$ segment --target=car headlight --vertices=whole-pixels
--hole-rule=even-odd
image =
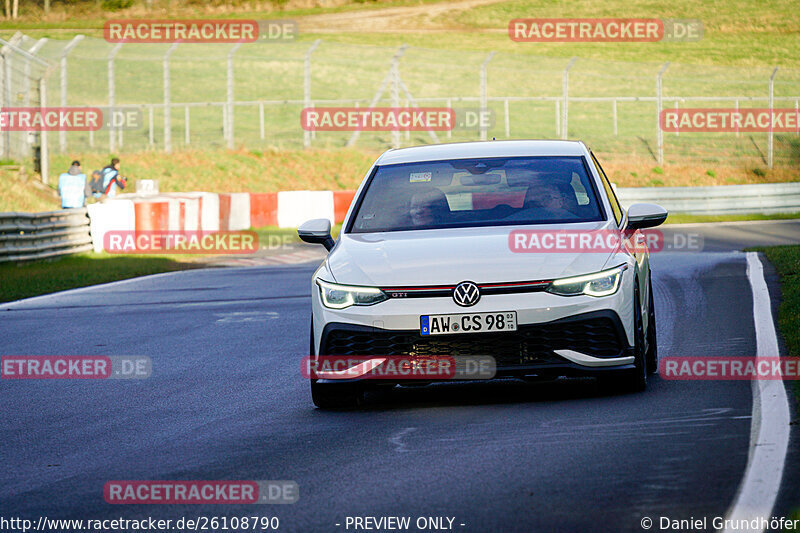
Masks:
[[[354,305],[361,305],[363,306],[376,304],[387,299],[387,297],[380,289],[371,287],[352,286],[336,284],[317,279],[316,282],[319,287],[323,304],[328,308],[337,309],[342,309]]]
[[[547,291],[551,293],[564,296],[585,295],[598,297],[612,295],[618,290],[623,271],[627,269],[627,265],[622,265],[611,269],[592,274],[554,280],[548,288]]]

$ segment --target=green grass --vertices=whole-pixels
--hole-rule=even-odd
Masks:
[[[427,105],[445,105],[446,97],[476,97],[479,93],[479,67],[491,49],[498,52],[488,67],[488,96],[561,96],[562,71],[569,57],[581,57],[570,72],[570,93],[574,96],[654,96],[655,74],[665,61],[672,62],[664,80],[665,96],[767,96],[766,83],[774,65],[780,65],[775,96],[800,96],[800,58],[794,52],[800,44],[800,25],[793,2],[738,1],[704,6],[685,0],[656,5],[648,0],[616,1],[581,6],[565,0],[553,0],[536,5],[524,0],[514,0],[435,16],[413,16],[400,28],[378,31],[302,34],[296,43],[245,44],[235,55],[235,96],[237,100],[280,100],[281,104],[265,106],[265,138],[261,140],[257,106],[239,106],[235,112],[236,145],[260,150],[266,147],[297,148],[303,145],[298,116],[303,105],[282,102],[303,97],[303,56],[315,37],[325,40],[312,57],[312,99],[337,98],[371,99],[388,69],[389,60],[401,43],[411,45],[401,62],[401,78],[415,97],[442,98]],[[510,40],[505,30],[511,17],[547,17],[635,16],[702,19],[707,31],[699,43],[517,43]],[[611,103],[575,102],[570,106],[569,137],[585,139],[598,152],[654,161],[656,127],[654,102],[637,101],[618,104],[619,137],[613,136]],[[226,100],[225,63],[229,45],[180,45],[171,56],[172,102],[220,102]],[[766,135],[700,134],[666,134],[665,143],[666,165],[689,160],[726,166],[743,161],[758,169],[766,152]],[[117,103],[163,103],[161,59],[168,45],[124,45],[117,57]],[[112,45],[96,37],[86,39],[72,52],[69,62],[70,104],[101,105],[107,103],[106,59]],[[510,138],[556,137],[554,101],[510,102]],[[190,147],[222,148],[222,109],[217,106],[190,109]],[[800,165],[800,144],[794,134],[776,134],[775,155],[777,165]],[[107,132],[99,131],[90,150],[86,132],[68,133],[70,151],[101,151],[109,145]],[[301,17],[329,12],[372,10],[397,3],[375,3],[332,8],[281,12],[281,17]],[[124,154],[149,148],[149,136],[145,128],[124,133]],[[318,133],[314,147],[337,148],[346,143],[349,133]],[[172,137],[174,146],[184,146],[183,109],[172,110]],[[376,150],[390,142],[390,133],[363,133],[358,144]],[[503,102],[491,102],[497,120],[489,135],[505,139]],[[163,111],[154,110],[154,146],[163,147]],[[64,42],[53,38],[40,53],[56,61]],[[431,142],[426,134],[412,133],[403,145]],[[463,130],[452,133],[452,140],[475,140],[476,132]],[[59,76],[50,76],[48,93],[58,95]],[[732,100],[702,102],[702,106],[733,106]],[[476,107],[478,102],[454,102],[453,106]],[[257,16],[240,4],[239,15]],[[316,17],[313,27],[324,27],[324,18]],[[415,33],[413,29],[432,29],[440,31]],[[236,6],[224,16],[237,16]],[[388,94],[378,105],[389,105]],[[741,102],[745,106],[765,104]]]
[[[115,256],[108,254],[97,254],[90,253],[63,257],[58,259],[21,264],[0,264],[0,278],[3,282],[0,286],[0,303],[70,289],[158,273],[196,268],[203,264],[177,261],[171,258],[152,256]]]
[[[778,325],[786,344],[787,356],[794,357],[800,357],[800,245],[783,246],[756,248],[752,249],[763,253],[776,269],[780,279],[781,291],[781,301],[778,314]],[[800,382],[796,382],[795,391],[800,399]]]
[[[779,220],[790,219],[800,219],[800,212],[798,213],[780,213],[767,215],[763,214],[722,215],[698,215],[678,213],[670,213],[665,223],[670,224],[702,223],[728,222],[737,221]]]
[[[779,276],[780,282],[781,301],[779,306],[777,323],[781,334],[785,342],[788,357],[800,357],[800,245],[753,248],[753,250],[762,252],[775,268]],[[795,381],[793,389],[797,403],[800,403],[800,381]],[[791,513],[790,519],[800,519],[800,506]]]

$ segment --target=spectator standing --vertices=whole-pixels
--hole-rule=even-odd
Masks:
[[[101,172],[103,179],[103,192],[105,196],[112,197],[116,195],[118,189],[124,189],[127,183],[126,178],[121,177],[119,173],[120,169],[120,160],[117,158],[113,158],[110,164],[102,169]]]
[[[60,195],[62,208],[80,208],[85,206],[86,194],[86,176],[81,169],[79,161],[74,160],[67,172],[60,174],[58,182],[58,191]]]

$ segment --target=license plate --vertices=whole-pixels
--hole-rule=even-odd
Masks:
[[[500,331],[517,331],[517,317],[515,311],[504,311],[506,312],[457,314],[439,315],[421,315],[420,320],[420,335],[431,335],[477,333]]]

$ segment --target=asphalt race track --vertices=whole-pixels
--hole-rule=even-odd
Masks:
[[[206,269],[161,275],[0,305],[1,355],[148,355],[153,361],[152,377],[141,380],[2,380],[0,514],[28,518],[162,518],[271,515],[280,517],[280,531],[344,531],[347,516],[452,517],[455,531],[642,531],[641,518],[724,516],[735,498],[748,458],[752,407],[751,384],[746,381],[677,381],[652,378],[646,393],[604,396],[592,380],[562,380],[545,383],[502,382],[440,385],[371,394],[364,409],[329,413],[312,407],[308,384],[300,375],[300,359],[308,350],[310,277],[316,264],[287,267]],[[800,242],[800,221],[690,227],[707,235],[705,251],[652,254],[660,356],[755,355],[753,300],[741,246]],[[103,487],[108,480],[194,480],[295,480],[300,488],[300,501],[290,505],[110,505],[103,500]],[[800,504],[800,449],[794,430],[774,516],[786,516]],[[778,292],[772,268],[764,265],[775,309]]]

